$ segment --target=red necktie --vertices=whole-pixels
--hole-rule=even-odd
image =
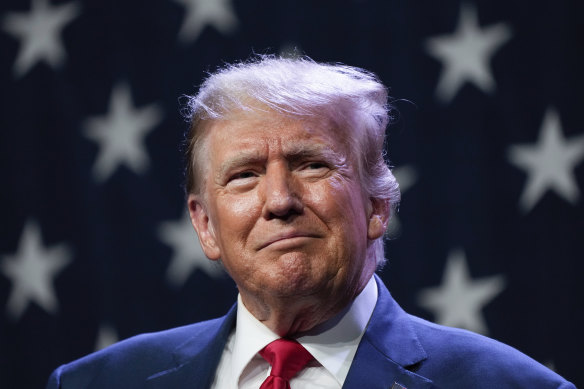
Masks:
[[[301,369],[305,367],[307,363],[311,361],[313,357],[304,347],[294,340],[281,338],[272,342],[259,352],[260,354],[272,367],[270,375],[266,379],[260,387],[260,389],[290,389],[290,385],[289,380],[293,378]]]

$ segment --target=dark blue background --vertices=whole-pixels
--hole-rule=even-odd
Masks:
[[[181,288],[171,287],[164,278],[173,250],[157,237],[161,222],[179,220],[185,209],[182,188],[182,157],[179,148],[186,125],[180,114],[179,96],[194,93],[205,72],[221,64],[247,58],[252,52],[277,53],[284,47],[295,46],[317,61],[337,61],[374,71],[388,87],[400,114],[389,130],[389,155],[395,167],[410,166],[418,178],[404,194],[399,216],[402,230],[387,245],[388,264],[380,274],[405,310],[432,320],[433,315],[418,304],[416,296],[422,289],[440,285],[447,256],[456,247],[464,249],[472,279],[503,274],[506,288],[482,309],[491,336],[520,349],[542,363],[553,363],[557,372],[579,385],[584,385],[581,354],[584,349],[583,279],[584,229],[584,164],[581,159],[574,171],[581,199],[573,204],[549,190],[528,213],[521,213],[518,203],[527,179],[526,172],[511,164],[506,156],[511,145],[536,143],[546,109],[556,107],[566,139],[582,135],[584,6],[578,1],[483,0],[466,3],[476,7],[481,28],[505,22],[511,29],[511,38],[494,52],[489,63],[497,88],[490,94],[467,82],[450,102],[439,102],[434,93],[444,65],[425,50],[427,38],[454,33],[462,4],[458,1],[232,1],[239,26],[227,34],[208,24],[196,39],[182,44],[177,37],[186,11],[178,2],[169,1],[70,0],[80,5],[80,14],[62,30],[67,59],[59,69],[40,62],[19,78],[12,71],[21,43],[3,29],[0,33],[0,178],[0,257],[14,256],[27,220],[37,220],[45,247],[66,244],[71,248],[71,261],[54,279],[59,311],[51,313],[33,302],[16,321],[5,310],[12,286],[11,279],[0,272],[0,387],[42,388],[50,372],[60,364],[94,351],[99,327],[107,322],[121,339],[142,332],[159,330],[222,315],[236,298],[235,284],[227,278],[214,278],[198,269]],[[99,145],[82,134],[85,119],[106,114],[113,85],[125,81],[131,89],[134,106],[140,108],[156,102],[163,110],[163,120],[144,138],[151,165],[142,175],[120,166],[105,182],[95,182],[92,171]],[[30,1],[2,0],[0,14],[30,11]],[[69,3],[51,0],[52,6]]]

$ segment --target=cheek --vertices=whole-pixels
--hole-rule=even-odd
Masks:
[[[348,183],[346,179],[339,175],[335,175],[319,182],[306,185],[304,189],[304,193],[307,201],[313,204],[318,204],[323,210],[331,208],[332,209],[338,208],[343,206],[343,198],[348,197],[347,193],[348,189]]]
[[[248,235],[254,225],[254,221],[261,210],[254,196],[248,196],[244,197],[238,196],[228,196],[216,204],[216,218],[217,226],[216,230],[222,232],[225,240],[232,240],[236,238],[244,237]],[[232,244],[237,242],[226,242]]]
[[[339,229],[347,231],[353,231],[357,228],[363,227],[366,223],[366,214],[360,189],[359,187],[342,178],[336,178],[320,185],[313,187],[308,192],[307,201],[315,211],[319,217],[332,229]]]
[[[251,196],[242,197],[237,195],[236,197],[228,197],[221,208],[224,212],[226,217],[235,218],[240,218],[246,215],[250,215],[255,210],[257,201]]]

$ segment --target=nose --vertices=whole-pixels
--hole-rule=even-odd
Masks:
[[[265,197],[263,211],[263,217],[268,220],[273,219],[287,219],[301,213],[303,208],[301,200],[299,196],[297,185],[294,178],[289,170],[287,166],[282,166],[285,164],[277,164],[279,165],[269,166],[264,177],[264,195]]]

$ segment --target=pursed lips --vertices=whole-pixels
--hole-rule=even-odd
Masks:
[[[317,238],[320,236],[317,234],[309,232],[295,231],[293,232],[280,233],[271,237],[265,241],[259,246],[258,251],[263,249],[275,243],[296,238]]]

